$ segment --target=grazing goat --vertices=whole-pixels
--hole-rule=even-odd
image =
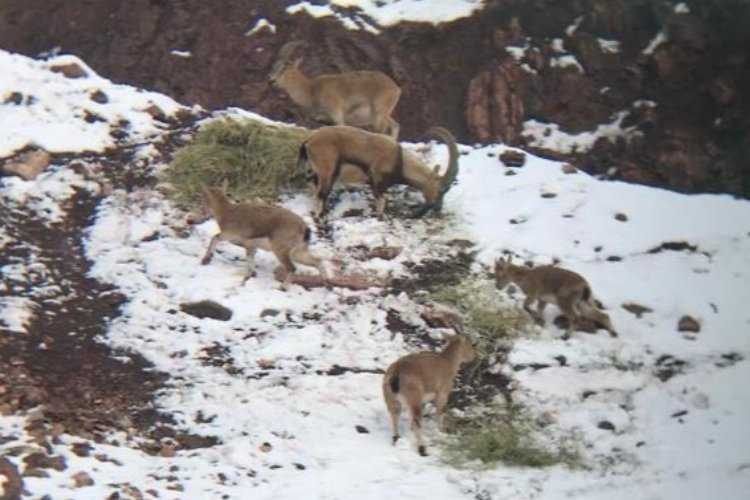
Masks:
[[[404,150],[398,142],[386,136],[347,126],[329,126],[315,130],[301,146],[298,158],[298,169],[309,163],[316,182],[316,217],[322,217],[326,211],[327,199],[334,184],[343,172],[349,172],[349,178],[354,167],[360,169],[366,176],[373,190],[376,201],[376,210],[378,217],[382,218],[385,210],[385,192],[391,185],[406,184],[420,191],[425,199],[424,205],[415,215],[420,217],[432,209],[439,213],[443,198],[458,175],[458,150],[455,139],[449,131],[441,127],[434,127],[428,130],[428,135],[443,140],[449,148],[449,161],[445,176],[438,175],[438,167],[431,169],[414,153]]]
[[[556,304],[568,320],[568,327],[566,335],[570,334],[572,329],[579,317],[587,318],[604,327],[614,338],[617,334],[608,315],[597,308],[592,295],[591,288],[585,278],[574,272],[554,266],[548,265],[532,268],[513,265],[509,256],[506,260],[497,259],[495,263],[494,275],[497,289],[503,289],[510,281],[519,286],[526,296],[523,307],[539,325],[544,325],[543,312],[548,302]],[[531,306],[536,300],[536,311],[532,310]]]
[[[298,42],[289,42],[283,46],[269,76],[272,83],[282,89],[315,120],[329,124],[348,125],[365,128],[374,132],[390,135],[394,139],[398,138],[399,125],[391,116],[401,94],[401,89],[391,78],[379,71],[352,71],[335,74],[325,74],[310,78],[299,69],[301,58],[290,61],[293,51],[302,44]]]
[[[316,268],[328,280],[328,275],[321,259],[312,255],[308,248],[311,232],[302,218],[289,210],[259,201],[240,203],[231,203],[225,193],[226,189],[210,188],[204,186],[202,190],[205,203],[219,225],[220,232],[212,238],[201,264],[206,265],[210,262],[218,242],[225,240],[245,248],[247,257],[248,269],[243,283],[255,275],[255,253],[258,248],[273,252],[285,271],[282,289],[287,289],[291,275],[295,270],[294,262]]]
[[[393,431],[392,440],[394,445],[399,438],[399,419],[401,410],[404,405],[408,408],[411,416],[411,429],[416,437],[419,455],[427,455],[421,432],[422,422],[422,403],[434,400],[437,412],[440,429],[445,431],[444,412],[456,376],[461,364],[473,361],[476,355],[470,340],[461,334],[449,337],[447,346],[440,353],[428,352],[421,352],[410,354],[399,359],[390,365],[384,376],[382,388],[385,401],[390,416]]]

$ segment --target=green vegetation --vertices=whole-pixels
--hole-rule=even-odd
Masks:
[[[450,417],[449,428],[452,432],[444,444],[444,460],[454,466],[459,467],[473,465],[489,468],[499,463],[512,466],[535,467],[545,467],[560,464],[573,468],[582,468],[581,456],[569,440],[556,444],[542,445],[534,436],[539,432],[539,425],[517,404],[509,407],[494,407],[484,410],[482,414],[469,417]]]
[[[177,204],[187,208],[194,206],[200,199],[200,189],[203,184],[217,186],[228,180],[228,193],[238,201],[257,197],[273,201],[285,190],[299,189],[305,186],[305,172],[298,169],[296,165],[299,147],[309,133],[305,128],[267,125],[255,120],[238,120],[226,118],[209,122],[199,130],[192,142],[179,150],[162,178],[174,187],[172,195]]]

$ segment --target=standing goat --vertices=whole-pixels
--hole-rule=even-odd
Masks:
[[[342,173],[342,167],[351,170],[353,166],[359,168],[368,178],[376,200],[376,214],[382,218],[385,210],[385,193],[389,186],[406,184],[422,192],[426,204],[414,215],[420,216],[432,209],[439,212],[442,206],[443,198],[458,175],[458,150],[454,136],[445,128],[433,127],[426,133],[430,136],[443,140],[449,148],[449,161],[445,176],[438,175],[438,168],[431,169],[412,152],[403,150],[398,142],[386,136],[347,126],[331,126],[321,128],[313,132],[300,148],[297,167],[302,169],[305,163],[310,163],[316,182],[316,217],[322,217],[326,210],[327,199],[334,184]]]
[[[245,248],[248,266],[247,273],[243,282],[255,275],[255,253],[258,248],[273,252],[285,271],[282,289],[286,289],[290,281],[291,275],[295,270],[294,262],[316,268],[328,280],[328,275],[321,259],[312,255],[308,249],[311,233],[304,220],[293,212],[284,208],[271,205],[258,201],[242,203],[231,203],[225,193],[225,189],[211,188],[203,186],[203,199],[219,225],[220,232],[212,238],[206,253],[200,263],[206,266],[211,260],[216,247],[219,241],[225,240]]]
[[[573,327],[579,318],[587,318],[604,327],[613,337],[618,336],[608,315],[597,308],[594,302],[590,286],[583,276],[571,271],[554,266],[548,265],[531,268],[513,265],[509,256],[506,260],[496,259],[494,272],[497,289],[502,289],[510,282],[517,284],[526,296],[523,307],[539,325],[544,325],[543,312],[548,302],[556,304],[569,321],[566,335],[570,335]],[[536,300],[536,311],[532,310],[531,306]]]
[[[308,77],[299,69],[301,57],[290,63],[292,52],[302,44],[298,42],[288,42],[281,49],[269,76],[271,82],[285,91],[295,103],[305,109],[312,119],[322,122],[338,125],[348,125],[365,128],[374,132],[386,134],[396,139],[399,131],[399,125],[391,116],[401,94],[401,89],[391,78],[379,71],[352,71],[335,74],[325,74],[314,77]]]
[[[445,431],[444,412],[456,376],[462,364],[473,361],[476,355],[470,341],[461,334],[449,337],[447,346],[439,353],[426,351],[410,354],[399,359],[390,365],[384,376],[382,388],[385,401],[391,420],[393,433],[392,440],[394,445],[399,438],[399,417],[403,406],[408,407],[411,418],[411,429],[416,437],[419,455],[427,455],[421,432],[422,424],[422,403],[434,400],[440,429]]]

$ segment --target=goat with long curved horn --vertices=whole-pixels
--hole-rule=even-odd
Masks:
[[[450,150],[447,172],[442,176],[435,170],[431,169],[415,154],[402,148],[398,142],[386,136],[347,126],[321,127],[313,132],[300,148],[298,162],[300,168],[305,164],[309,164],[314,174],[316,185],[316,216],[323,216],[330,191],[344,169],[359,168],[368,180],[375,194],[377,215],[382,218],[385,207],[385,192],[391,186],[399,184],[409,185],[422,193],[425,203],[415,215],[422,216],[431,210],[440,211],[443,198],[457,177],[459,153],[454,136],[445,128],[437,127],[429,129],[428,134],[444,141]]]

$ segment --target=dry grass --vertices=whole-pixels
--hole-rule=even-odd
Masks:
[[[310,132],[306,129],[294,127],[268,125],[254,120],[239,120],[225,118],[210,122],[199,130],[192,143],[180,149],[163,175],[163,180],[172,185],[171,196],[177,204],[186,208],[193,208],[199,203],[201,185],[217,186],[228,180],[228,192],[235,199],[239,201],[257,197],[274,202],[282,192],[303,188],[305,184],[305,172],[297,169],[296,164],[299,147]]]

